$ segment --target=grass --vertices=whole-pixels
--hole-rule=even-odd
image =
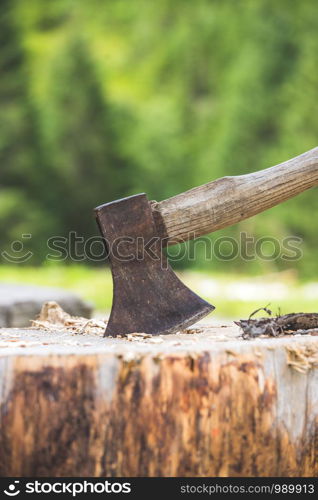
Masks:
[[[180,273],[181,278],[189,287],[217,307],[212,316],[232,319],[245,318],[254,310],[269,304],[269,308],[275,313],[304,312],[318,312],[318,283],[299,283],[292,273],[279,273],[264,277],[251,277],[231,274],[209,273],[188,271]],[[98,311],[110,311],[112,299],[112,281],[110,271],[104,268],[92,268],[78,264],[69,266],[44,266],[39,268],[14,266],[0,266],[0,282],[27,283],[45,286],[60,287],[73,291],[93,304]]]

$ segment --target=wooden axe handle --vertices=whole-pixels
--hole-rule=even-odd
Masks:
[[[168,238],[167,244],[170,245],[195,238],[215,231],[234,224],[255,215],[280,203],[318,184],[318,147],[278,165],[246,175],[224,177],[175,196],[160,202],[152,202],[152,208],[159,236],[163,238]]]

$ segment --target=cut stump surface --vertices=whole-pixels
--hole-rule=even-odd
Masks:
[[[294,476],[315,476],[318,472],[318,337],[311,335],[243,341],[238,326],[208,325],[198,325],[185,333],[160,337],[102,338],[100,333],[78,334],[63,330],[15,329],[0,329],[0,476]]]

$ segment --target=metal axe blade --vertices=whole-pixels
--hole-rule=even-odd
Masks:
[[[169,266],[167,259],[162,250],[162,240],[157,233],[150,204],[144,193],[133,196],[102,205],[94,209],[98,225],[104,238],[113,278],[113,305],[105,336],[113,336],[135,332],[141,332],[155,335],[171,333],[187,327],[214,310],[214,307],[199,297],[182,283]]]

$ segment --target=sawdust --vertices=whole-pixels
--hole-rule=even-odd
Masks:
[[[89,319],[81,317],[74,317],[67,313],[55,302],[50,301],[43,304],[40,314],[32,323],[31,329],[37,330],[42,329],[57,336],[69,333],[73,335],[91,335],[103,337],[107,324],[107,320],[93,319]],[[311,345],[305,346],[295,346],[286,346],[287,354],[287,362],[290,367],[301,373],[305,373],[310,369],[318,364],[318,349]],[[193,340],[183,340],[183,344],[194,344],[198,337],[203,333],[209,333],[207,338],[211,341],[227,341],[231,338],[219,334],[215,335],[213,331],[205,325],[198,325],[180,331],[179,334],[191,335]],[[148,344],[160,344],[164,342],[163,336],[155,336],[145,333],[139,333],[135,332],[124,335],[118,336],[118,340]],[[19,338],[19,334],[16,332],[10,334],[6,332],[6,338],[1,340],[0,347],[28,347],[32,344],[37,345],[36,343],[26,343],[24,339]],[[64,344],[75,345],[78,343],[74,340],[65,340]],[[180,341],[172,338],[170,345],[181,345]],[[228,355],[236,356],[237,355],[228,349]],[[85,343],[80,345],[93,345],[89,342]],[[260,356],[259,351],[255,355]],[[305,333],[298,330],[299,333]]]
[[[130,333],[123,336],[129,341],[142,341],[145,339],[153,337],[150,335],[152,334],[140,333]],[[121,335],[120,337],[122,337]]]
[[[76,317],[72,316],[63,310],[57,302],[50,301],[43,304],[40,314],[36,319],[31,321],[31,328],[38,329],[42,329],[53,333],[64,332],[66,331],[75,334],[90,334],[102,337],[104,334],[107,324],[106,320],[89,319],[81,317]],[[157,344],[162,343],[164,339],[160,336],[153,337],[151,334],[135,332],[117,336],[118,339],[122,339],[131,342],[143,342]],[[199,328],[192,332],[194,333],[198,333],[204,330]],[[91,344],[83,344],[87,346]]]
[[[181,334],[186,334],[191,335],[201,333],[204,331],[204,328],[200,327],[191,327],[180,331]]]
[[[149,341],[149,343],[158,344],[163,342],[163,339],[160,337],[151,337],[153,338],[149,339],[148,343]]]
[[[318,349],[317,345],[310,344],[308,345],[292,346],[290,345],[286,346],[287,356],[287,363],[290,367],[303,374],[317,366],[318,366]]]
[[[179,332],[181,334],[185,334],[190,335],[199,334],[207,331],[205,330],[210,327],[208,326],[210,325],[203,325],[201,326],[194,326],[184,329]],[[218,327],[219,328],[228,328],[229,325],[226,325],[223,324],[219,325],[214,325],[214,328]]]
[[[49,331],[69,331],[78,334],[84,334],[84,333],[101,336],[103,335],[107,325],[106,321],[81,317],[72,316],[63,310],[57,302],[50,301],[43,304],[40,314],[36,319],[31,321],[32,328],[40,328]]]
[[[32,328],[37,329],[43,329],[47,331],[56,333],[66,331],[75,334],[91,334],[99,336],[103,336],[108,322],[105,320],[90,319],[72,316],[63,310],[58,303],[51,301],[43,304],[40,314],[36,319],[31,321]],[[165,340],[160,336],[155,336],[145,333],[134,332],[129,334],[118,335],[116,339],[122,339],[131,342],[143,342],[155,344],[160,344]],[[205,328],[201,326],[193,327],[180,331],[180,334],[184,334],[197,335],[204,332]]]

